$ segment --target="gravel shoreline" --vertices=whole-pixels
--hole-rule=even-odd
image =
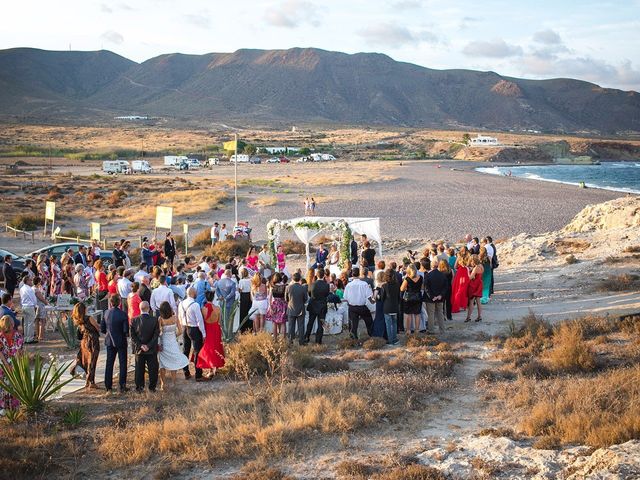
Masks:
[[[505,238],[523,233],[537,234],[562,228],[586,205],[604,202],[625,195],[620,193],[596,189],[579,189],[572,186],[519,178],[484,174],[472,170],[479,165],[460,162],[427,163],[423,162],[405,162],[401,166],[385,171],[385,175],[392,175],[396,180],[349,186],[316,188],[312,193],[329,197],[319,204],[315,214],[323,216],[379,217],[383,239],[460,240],[467,232],[478,236],[492,235],[494,239]],[[302,199],[298,202],[288,201],[257,210],[240,203],[240,218],[248,219],[253,227],[253,238],[260,241],[266,239],[266,224],[272,218],[286,219],[303,215]],[[220,218],[228,216],[226,207],[216,216]],[[338,196],[337,200],[331,200],[331,196]]]

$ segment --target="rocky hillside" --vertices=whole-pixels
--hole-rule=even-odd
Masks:
[[[168,54],[137,64],[110,52],[54,52],[31,49],[13,49],[0,52],[0,110],[6,118],[22,117],[64,120],[75,112],[106,119],[115,114],[147,114],[174,118],[253,123],[310,122],[415,126],[463,126],[493,129],[517,129],[528,128],[549,131],[595,131],[599,132],[640,131],[640,97],[638,93],[603,88],[584,81],[565,79],[537,81],[503,77],[497,73],[466,70],[435,70],[396,61],[385,55],[364,53],[351,55],[314,49],[295,48],[288,50],[239,50],[233,53],[214,53],[202,55]]]

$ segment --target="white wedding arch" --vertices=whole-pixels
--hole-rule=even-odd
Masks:
[[[366,234],[369,239],[377,242],[379,255],[382,256],[382,244],[379,218],[339,217],[324,217],[306,216],[285,220],[273,219],[267,223],[267,234],[269,250],[273,264],[277,265],[276,252],[281,230],[293,231],[296,235],[305,245],[307,265],[310,266],[310,254],[309,245],[320,233],[331,231],[341,233],[340,246],[340,261],[339,266],[343,267],[350,258],[350,245],[354,234]]]

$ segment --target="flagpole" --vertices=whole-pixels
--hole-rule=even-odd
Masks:
[[[234,174],[234,201],[235,223],[234,227],[238,225],[238,207],[237,184],[237,177],[238,155],[238,138],[237,133],[234,134],[235,142],[235,151]]]

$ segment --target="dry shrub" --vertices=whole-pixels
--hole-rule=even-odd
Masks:
[[[242,378],[246,378],[255,375],[274,375],[275,369],[282,365],[287,359],[286,345],[280,341],[276,341],[271,335],[266,332],[261,332],[255,335],[249,333],[239,335],[236,342],[230,344],[226,349],[226,368],[232,374]]]
[[[10,226],[16,229],[27,231],[33,231],[44,225],[44,215],[38,215],[20,214],[15,216],[8,222]]]
[[[526,378],[539,379],[539,380],[547,378],[551,376],[551,370],[544,364],[532,358],[531,360],[521,365],[519,371],[522,376]]]
[[[484,369],[479,372],[477,376],[477,381],[485,383],[494,383],[500,381],[508,381],[516,379],[516,374],[511,370],[503,368],[498,369]]]
[[[469,462],[474,470],[478,470],[482,471],[486,475],[492,477],[500,472],[500,466],[496,462],[484,460],[483,458],[479,457],[474,457]]]
[[[127,197],[127,193],[122,190],[113,191],[106,197],[105,204],[106,205],[113,208],[118,207],[123,199]]]
[[[556,436],[550,435],[546,435],[538,438],[533,444],[533,448],[543,450],[555,450],[560,448],[561,444],[560,439]]]
[[[366,479],[375,471],[372,466],[355,460],[345,460],[336,465],[335,471],[338,478],[351,479]]]
[[[227,240],[219,242],[212,246],[205,248],[204,255],[219,259],[225,262],[235,256],[245,257],[252,243],[247,239],[235,239],[233,240]]]
[[[508,404],[525,407],[521,426],[526,434],[532,436],[556,436],[563,444],[572,443],[579,443],[597,447],[604,447],[634,439],[640,438],[640,383],[640,365],[629,368],[622,368],[611,370],[593,377],[580,378],[576,377],[557,378],[543,382],[523,380],[517,382],[510,388],[501,393]]]
[[[553,347],[548,353],[547,360],[551,369],[557,372],[565,372],[569,373],[578,372],[588,372],[596,369],[596,360],[595,355],[589,345],[585,342],[582,329],[579,323],[575,322],[566,322],[559,325],[554,332],[553,339]]]
[[[262,196],[250,202],[249,205],[253,207],[263,207],[274,206],[279,203],[279,198],[275,196]]]
[[[387,343],[385,339],[380,337],[372,337],[365,341],[362,345],[363,348],[367,350],[377,350],[381,349],[385,347]]]
[[[640,289],[640,276],[627,273],[616,275],[612,275],[603,280],[597,285],[596,290],[603,292],[610,292],[612,291],[617,292],[637,290]]]
[[[629,246],[624,248],[623,252],[626,253],[640,253],[640,245],[635,245],[637,246]]]
[[[572,254],[570,254],[565,257],[565,262],[570,265],[578,263],[578,259]]]
[[[384,353],[378,350],[371,350],[373,351],[368,351],[364,354],[363,358],[366,360],[370,361],[375,360],[384,356]]]
[[[619,330],[619,325],[615,318],[605,316],[587,315],[576,320],[571,320],[568,322],[573,322],[577,324],[582,331],[584,338],[591,338],[612,333]]]
[[[337,343],[338,348],[344,350],[359,348],[362,346],[362,342],[358,339],[350,338],[351,337],[347,337],[339,340]]]
[[[516,440],[519,439],[519,435],[516,434],[512,429],[508,428],[485,428],[480,431],[478,435],[481,436],[488,436],[492,437],[497,438],[503,437]]]
[[[622,332],[632,335],[640,335],[640,316],[636,315],[626,316],[621,318],[619,322],[619,327]]]
[[[456,364],[461,363],[461,358],[449,352],[442,352],[438,354],[423,350],[415,352],[399,352],[394,356],[382,357],[376,360],[374,365],[386,372],[426,372],[431,373],[438,377],[443,378],[450,377],[453,373]]]
[[[373,476],[372,479],[377,480],[446,480],[447,476],[442,472],[436,468],[418,464],[410,464],[412,465],[401,466],[379,473]]]
[[[90,192],[88,193],[87,194],[87,200],[92,201],[96,201],[101,200],[105,197],[100,193],[98,192]]]
[[[191,238],[191,248],[206,248],[211,246],[211,238],[210,234],[211,230],[210,228],[205,228],[199,232]]]
[[[63,195],[60,190],[61,189],[57,186],[53,186],[48,192],[46,198],[46,200],[50,201],[54,201],[59,199],[63,197]]]
[[[539,354],[551,345],[552,328],[549,323],[538,317],[532,311],[528,315],[523,318],[523,324],[518,328],[512,326],[511,335],[505,340],[502,351],[499,356],[506,361],[523,362]]]
[[[431,346],[435,346],[442,342],[436,337],[431,335],[420,336],[416,335],[412,335],[407,339],[406,346],[410,348],[415,348]]]
[[[259,459],[248,462],[241,468],[241,472],[230,479],[235,480],[294,480],[294,477],[286,475],[280,470],[271,466],[263,459]]]
[[[305,254],[306,252],[305,248],[305,244],[297,240],[287,239],[279,243],[283,246],[285,254],[289,255],[290,254]]]

